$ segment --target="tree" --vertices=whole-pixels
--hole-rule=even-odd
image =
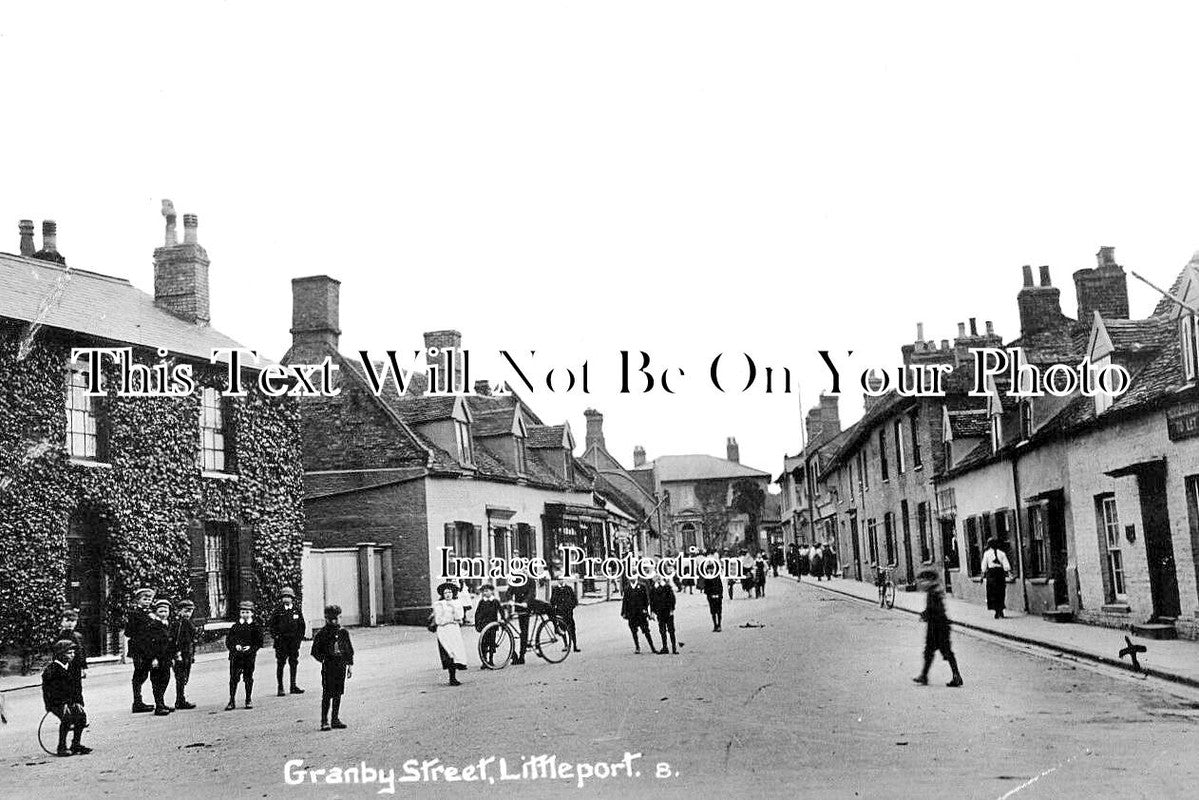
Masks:
[[[733,495],[732,502],[730,507],[740,513],[746,514],[749,519],[745,533],[745,544],[751,544],[757,541],[758,526],[765,499],[765,492],[757,482],[742,478],[733,484]]]

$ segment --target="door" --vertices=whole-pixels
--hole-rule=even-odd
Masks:
[[[1056,490],[1049,498],[1046,519],[1047,535],[1048,539],[1050,576],[1052,580],[1055,606],[1069,606],[1069,599],[1067,576],[1067,563],[1068,557],[1065,528],[1064,493]]]
[[[1165,461],[1145,465],[1138,473],[1138,487],[1154,617],[1175,619],[1181,614],[1176,572],[1167,505],[1165,484],[1166,472]]]
[[[99,518],[94,512],[80,510],[70,520],[67,537],[66,594],[67,603],[80,611],[77,629],[83,638],[88,656],[95,656],[104,653],[105,627],[103,623],[104,603],[106,596],[106,582],[103,570],[103,555],[105,531]]]
[[[910,583],[915,580],[911,538],[911,528],[908,502],[906,499],[901,502],[901,515],[903,542],[907,575],[907,579]]]
[[[856,580],[862,581],[862,567],[858,527],[857,513],[851,512],[849,516],[850,528],[850,538],[851,538]]]

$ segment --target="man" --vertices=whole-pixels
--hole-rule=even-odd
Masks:
[[[531,577],[519,586],[510,586],[508,598],[524,608],[518,608],[518,622],[520,634],[520,646],[519,651],[512,659],[512,664],[524,664],[526,652],[528,648],[529,617],[527,612],[531,603],[536,600],[536,587]]]
[[[174,655],[174,644],[173,633],[170,624],[171,603],[163,597],[154,604],[154,612],[145,631],[143,641],[143,653],[150,661],[150,678],[154,699],[154,715],[159,716],[166,716],[175,709],[165,704],[165,693],[169,684]]]
[[[722,616],[723,592],[724,586],[722,578],[718,572],[715,577],[705,578],[705,591],[713,624],[713,632],[721,632]],[[730,584],[734,582],[730,577]],[[715,562],[714,557],[710,561]]]
[[[629,583],[626,587],[622,603],[621,615],[627,622],[634,642],[636,655],[641,653],[638,630],[644,635],[651,653],[657,654],[652,639],[648,625],[648,619],[650,611],[649,592],[642,581],[637,580]]]
[[[87,726],[87,718],[81,700],[76,698],[75,682],[70,673],[70,665],[76,656],[75,645],[71,640],[60,640],[53,646],[54,658],[42,671],[42,690],[45,710],[59,718],[59,731],[56,755],[62,757],[87,754],[93,751],[81,743],[82,730]],[[73,733],[73,741],[69,748],[66,743],[67,732]]]
[[[132,659],[134,668],[132,680],[133,698],[132,713],[146,713],[154,711],[154,707],[143,702],[142,691],[145,682],[149,676],[151,659],[147,658],[143,652],[146,632],[150,624],[150,607],[153,601],[154,590],[145,587],[134,590],[135,607],[129,613],[125,629],[128,656]]]
[[[288,664],[290,668],[290,694],[301,694],[305,691],[298,686],[296,680],[297,674],[299,650],[305,634],[306,624],[302,614],[295,604],[295,591],[288,586],[281,590],[281,605],[271,616],[268,627],[272,636],[276,659],[277,695],[281,697],[286,695],[283,684],[284,665]]]
[[[195,659],[196,642],[198,637],[198,632],[195,624],[192,620],[195,605],[193,601],[184,599],[180,602],[178,608],[178,617],[172,629],[172,646],[175,656],[173,667],[176,687],[176,700],[175,709],[180,710],[196,709],[196,705],[186,700],[185,690],[190,678],[191,669]]]
[[[574,652],[582,652],[577,644],[577,633],[573,613],[578,604],[578,598],[575,589],[566,583],[562,575],[558,572],[553,579],[553,586],[549,602],[555,613],[562,621],[570,637],[572,647]]]
[[[258,650],[263,646],[264,640],[262,627],[254,620],[254,602],[244,601],[239,604],[239,620],[226,632],[226,642],[229,653],[229,701],[225,710],[232,710],[236,709],[235,696],[238,683],[243,679],[245,686],[245,709],[253,709],[252,695],[256,657]]]

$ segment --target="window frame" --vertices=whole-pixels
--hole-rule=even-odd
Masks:
[[[982,550],[979,538],[981,527],[981,519],[978,515],[965,518],[963,531],[966,544],[966,565],[967,575],[972,578],[981,578],[981,556]]]
[[[87,394],[88,383],[87,374],[81,366],[71,364],[66,371],[64,392],[65,434],[65,447],[70,460],[98,463],[107,463],[107,437],[102,418],[103,410],[100,397]],[[104,386],[103,374],[101,375],[101,390]]]
[[[470,432],[470,427],[468,422],[462,420],[454,419],[455,433],[458,450],[459,461],[465,465],[474,466],[475,462],[473,447],[473,443]]]
[[[228,446],[232,438],[229,434],[229,410],[220,393],[214,387],[204,387],[200,393],[199,424],[199,447],[197,453],[197,466],[204,472],[227,473],[231,461],[229,457]]]
[[[931,519],[929,510],[930,504],[926,501],[920,501],[917,505],[917,523],[921,564],[933,563],[934,555],[931,545],[930,535],[930,525]]]
[[[917,410],[912,412],[909,418],[912,447],[912,455],[913,471],[917,471],[923,468],[923,460],[919,440],[919,412]]]
[[[1120,540],[1120,527],[1118,506],[1114,492],[1096,496],[1097,523],[1104,555],[1104,571],[1108,602],[1119,602],[1127,599],[1126,569],[1123,558],[1123,550]]]
[[[1028,520],[1028,546],[1027,573],[1029,578],[1047,577],[1049,573],[1049,561],[1047,519],[1047,509],[1045,503],[1036,503],[1029,506],[1027,514]]]
[[[897,566],[898,562],[898,549],[896,539],[896,533],[895,516],[893,512],[889,511],[884,513],[883,521],[884,523],[884,544],[886,551],[887,560],[886,564],[890,567]]]
[[[868,518],[866,522],[867,544],[867,553],[871,565],[877,565],[879,562],[878,555],[879,557],[877,538],[877,518]]]
[[[878,433],[879,462],[880,472],[880,479],[884,484],[890,480],[889,467],[887,456],[886,435],[886,426],[884,425],[879,428]]]

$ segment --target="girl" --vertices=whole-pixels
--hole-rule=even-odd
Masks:
[[[986,587],[988,609],[992,610],[996,619],[1004,617],[1007,576],[1011,570],[1010,564],[998,538],[992,537],[987,541],[987,548],[982,554],[981,565]]]
[[[437,590],[440,599],[433,604],[432,623],[436,628],[439,650],[442,666],[449,674],[449,685],[456,686],[462,685],[456,677],[456,670],[466,670],[466,653],[460,626],[464,619],[464,614],[461,604],[456,602],[459,589],[455,584],[447,582],[440,585]]]

